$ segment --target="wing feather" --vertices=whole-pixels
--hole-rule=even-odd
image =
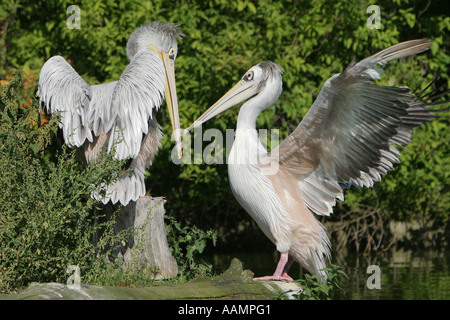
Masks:
[[[144,134],[148,134],[148,120],[152,118],[152,111],[154,107],[157,111],[163,100],[165,89],[165,70],[161,60],[154,52],[147,50],[139,52],[135,55],[115,86],[111,98],[111,119],[106,126],[106,131],[113,127],[113,139],[120,142],[116,144],[116,158],[123,159],[130,157],[134,158],[138,155],[142,140]]]
[[[62,56],[54,56],[47,61],[41,69],[38,89],[37,93],[40,97],[40,103],[48,113],[59,113],[61,117],[59,126],[62,128],[65,142],[69,145],[81,146],[87,138],[91,143],[93,139],[88,123],[87,112],[92,96],[92,89]]]
[[[89,125],[92,129],[95,136],[99,136],[103,129],[103,132],[109,132],[114,122],[113,115],[111,109],[111,98],[115,87],[118,81],[114,81],[108,83],[96,85],[91,86],[92,92],[92,99],[87,114]]]

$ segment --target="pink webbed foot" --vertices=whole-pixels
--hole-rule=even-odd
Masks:
[[[264,280],[281,281],[293,281],[293,279],[285,272],[281,275],[275,275],[275,274],[271,276],[256,277],[252,279],[257,281],[260,280]]]
[[[268,276],[260,277],[253,278],[253,280],[266,280],[285,281],[293,281],[293,280],[287,273],[287,272],[293,261],[291,257],[289,257],[287,252],[282,252],[276,269],[274,274],[272,276]]]

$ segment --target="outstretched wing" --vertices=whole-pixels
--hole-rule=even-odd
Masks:
[[[432,118],[431,111],[426,109],[427,103],[423,101],[417,101],[407,87],[393,87],[371,84],[372,79],[378,79],[383,70],[372,67],[376,64],[382,65],[392,60],[419,53],[430,48],[430,43],[426,40],[412,40],[392,46],[355,64],[350,64],[342,74],[338,74],[327,80],[313,105],[294,132],[290,135],[275,149],[267,156],[273,159],[278,157],[280,174],[287,177],[300,188],[302,199],[313,212],[320,215],[329,215],[337,199],[343,199],[343,187],[351,185],[371,187],[374,182],[381,180],[381,175],[392,169],[393,163],[398,162],[399,152],[393,145],[403,145],[409,143],[413,128]]]
[[[47,61],[41,70],[38,89],[37,93],[40,97],[40,104],[50,113],[58,113],[61,115],[59,127],[63,129],[63,135],[66,143],[70,145],[80,146],[87,140],[92,141],[92,134],[87,121],[86,112],[89,106],[92,95],[91,88],[63,57],[59,56],[54,56]]]
[[[145,50],[137,53],[133,58],[114,87],[111,98],[110,111],[110,117],[104,124],[105,132],[112,130],[113,133],[110,142],[109,149],[111,149],[112,141],[116,142],[116,157],[119,159],[124,159],[128,157],[136,158],[139,152],[143,136],[148,133],[148,121],[153,117],[153,109],[157,110],[162,103],[165,91],[165,70],[161,59],[153,51]]]

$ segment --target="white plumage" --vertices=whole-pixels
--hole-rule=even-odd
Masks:
[[[106,190],[106,197],[101,198],[98,189],[92,196],[106,203],[110,200],[115,204],[118,200],[124,205],[145,195],[146,191],[144,180],[145,169],[150,165],[159,147],[162,134],[154,115],[161,105],[165,95],[171,118],[178,150],[181,150],[178,109],[174,76],[174,63],[177,52],[176,39],[182,36],[175,26],[158,22],[143,24],[133,32],[127,44],[127,54],[130,62],[118,81],[91,86],[84,81],[62,56],[54,56],[45,63],[40,74],[38,93],[42,106],[51,114],[60,113],[60,124],[65,142],[70,146],[82,148],[87,163],[94,161],[101,150],[106,147],[109,153],[114,145],[116,159],[133,158],[130,167],[131,171],[120,177],[111,185],[98,187]]]

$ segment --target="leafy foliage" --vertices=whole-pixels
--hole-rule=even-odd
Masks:
[[[184,227],[172,217],[166,217],[168,221],[166,228],[166,232],[168,236],[171,253],[179,265],[179,275],[185,279],[191,279],[196,276],[210,274],[213,267],[198,257],[205,250],[208,241],[211,241],[214,246],[216,245],[217,237],[212,230],[206,232],[196,227],[195,225],[191,227],[186,226]]]
[[[0,170],[2,177],[0,184],[2,190],[0,201],[0,291],[11,291],[26,285],[31,281],[57,281],[65,283],[67,277],[66,270],[69,265],[78,265],[85,274],[99,272],[104,266],[96,262],[108,256],[112,244],[122,239],[120,234],[114,236],[112,222],[99,222],[104,214],[100,208],[96,208],[96,202],[90,198],[91,186],[97,185],[102,181],[110,181],[112,175],[120,172],[122,163],[111,161],[112,156],[104,154],[95,166],[81,167],[76,157],[76,153],[64,147],[53,155],[55,159],[51,160],[45,155],[56,129],[57,119],[52,119],[42,127],[37,125],[39,112],[36,100],[25,109],[20,103],[16,90],[22,84],[20,73],[8,85],[3,87],[0,93]],[[93,237],[99,234],[97,241],[93,241]]]
[[[71,1],[22,1],[0,0],[0,83],[9,83],[15,70],[21,69],[26,80],[20,94],[21,103],[27,104],[36,91],[38,75],[43,63],[53,55],[62,55],[91,84],[117,80],[128,63],[125,52],[126,40],[136,27],[148,21],[159,20],[178,23],[185,36],[180,42],[176,67],[181,126],[186,127],[233,85],[247,69],[263,60],[273,60],[283,67],[284,91],[276,104],[261,114],[257,124],[259,128],[279,129],[282,139],[293,131],[313,102],[325,80],[343,69],[354,58],[358,60],[392,44],[416,38],[429,38],[433,44],[430,51],[413,58],[391,63],[385,67],[386,72],[379,83],[386,85],[406,85],[415,89],[423,79],[427,83],[439,72],[448,88],[449,78],[447,72],[450,61],[449,45],[450,17],[441,9],[447,7],[447,1],[410,0],[381,2],[381,29],[369,29],[367,25],[369,1],[353,0],[340,1],[332,0],[291,0],[285,1],[215,0],[198,2],[185,0],[173,2],[127,0],[116,2],[110,0],[94,1],[80,0],[77,4],[81,10],[81,29],[70,29],[65,25],[71,13],[66,13]],[[235,201],[228,185],[226,165],[187,164],[175,165],[171,160],[170,120],[164,107],[157,116],[166,133],[161,150],[147,174],[147,185],[152,195],[164,195],[168,200],[166,207],[168,215],[176,218],[181,225],[195,225],[201,229],[214,228],[220,240],[217,244],[240,249],[265,245],[260,231]],[[336,212],[374,207],[387,211],[392,219],[408,219],[418,216],[425,216],[445,222],[450,212],[449,193],[449,116],[445,115],[415,131],[411,144],[402,153],[402,162],[372,189],[351,189],[346,192],[346,202],[336,207]],[[234,128],[238,109],[231,109],[218,118],[208,122],[205,127]],[[41,150],[36,141],[30,148]]]
[[[297,281],[303,289],[294,296],[299,300],[329,300],[333,298],[334,290],[339,289],[344,296],[345,294],[344,290],[340,286],[338,282],[339,278],[343,276],[343,277],[348,278],[344,271],[341,270],[341,267],[332,264],[329,268],[322,269],[328,273],[328,279],[324,282],[319,282],[317,279],[321,277],[316,275],[305,274],[305,278]]]

